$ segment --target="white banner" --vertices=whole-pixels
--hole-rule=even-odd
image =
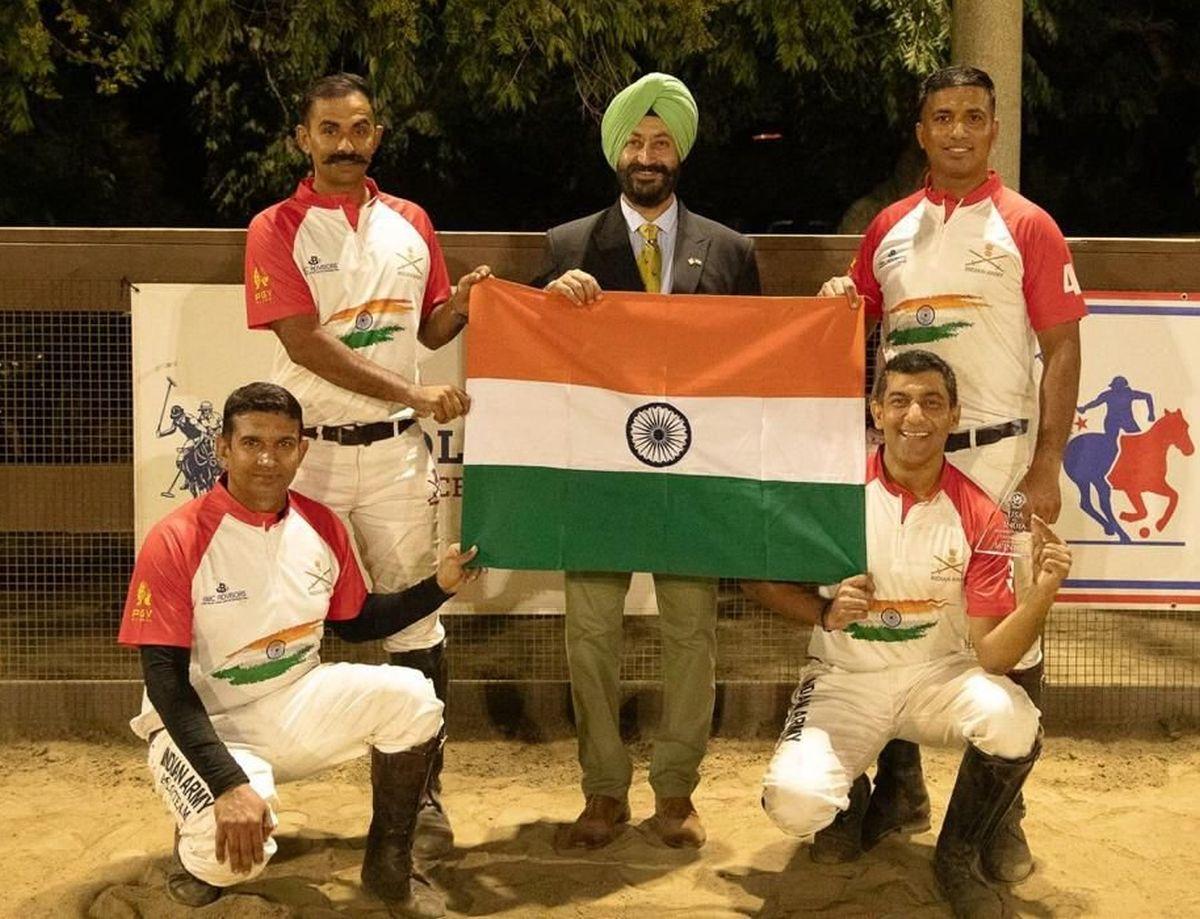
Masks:
[[[1200,463],[1187,424],[1200,411],[1200,295],[1103,293],[1088,294],[1091,315],[1081,324],[1083,365],[1075,430],[1067,448],[1062,476],[1063,510],[1057,529],[1073,546],[1076,564],[1059,600],[1064,604],[1108,608],[1200,608]],[[136,524],[139,545],[149,526],[181,503],[208,489],[218,474],[213,447],[225,396],[240,384],[268,377],[276,337],[246,330],[242,288],[234,285],[135,285],[132,300],[134,381]],[[490,571],[445,609],[450,612],[557,613],[563,609],[561,573]],[[440,490],[439,531],[444,542],[458,539],[461,501],[462,425],[456,422],[443,426],[423,424],[437,464]],[[420,373],[426,382],[461,380],[461,338],[437,352],[424,352]],[[627,608],[636,614],[655,611],[651,579],[636,575]]]
[[[1200,413],[1200,294],[1095,292],[1086,294],[1090,316],[1081,323],[1082,368],[1078,408],[1072,436],[1066,448],[1062,478],[1063,510],[1056,530],[1073,546],[1074,567],[1059,600],[1064,604],[1108,608],[1170,607],[1200,609],[1200,457],[1196,457],[1188,422]]]
[[[135,524],[139,546],[150,526],[180,504],[210,489],[220,472],[214,455],[224,398],[235,388],[251,381],[269,379],[276,338],[270,331],[248,331],[241,285],[134,284],[132,298],[134,406]],[[527,572],[490,570],[443,607],[443,613],[560,613],[564,607],[561,572]],[[444,544],[458,539],[460,530],[462,471],[462,421],[439,426],[430,421],[421,421],[437,466],[439,482],[439,534]],[[462,338],[434,353],[421,348],[421,378],[428,383],[462,381]],[[652,582],[648,576],[637,575],[626,606],[630,613],[655,613]]]

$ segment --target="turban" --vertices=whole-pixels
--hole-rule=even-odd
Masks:
[[[669,74],[655,72],[647,74],[623,90],[615,96],[604,113],[601,126],[602,147],[607,161],[615,170],[621,153],[631,134],[643,117],[652,112],[663,120],[676,145],[681,159],[685,159],[697,138],[698,112],[694,98],[682,82]]]

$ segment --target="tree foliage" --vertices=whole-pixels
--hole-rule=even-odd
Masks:
[[[382,159],[396,167],[415,151],[428,172],[445,175],[464,168],[458,153],[475,137],[510,132],[528,115],[552,110],[565,120],[559,133],[595,138],[594,123],[611,95],[645,69],[664,69],[683,74],[703,101],[705,135],[719,143],[756,120],[784,121],[815,97],[897,116],[916,78],[943,60],[947,36],[945,0],[805,0],[793,3],[758,0],[280,0],[121,0],[115,3],[63,0],[56,4],[21,0],[20,18],[11,65],[0,72],[0,96],[11,101],[0,113],[11,133],[31,128],[31,99],[54,100],[63,84],[82,71],[90,75],[98,95],[129,94],[160,78],[186,88],[190,96],[189,126],[202,138],[208,163],[207,189],[222,212],[244,214],[247,201],[264,201],[286,189],[300,162],[289,140],[302,90],[315,76],[342,68],[364,73],[376,89],[379,108],[389,128]]]
[[[38,164],[0,219],[70,194],[77,220],[130,219],[122,197],[135,184],[164,221],[241,224],[257,208],[287,192],[305,166],[290,140],[303,88],[321,74],[343,69],[364,73],[377,90],[379,114],[388,128],[375,170],[386,185],[427,204],[444,227],[539,228],[611,197],[613,182],[596,149],[599,115],[610,96],[641,72],[661,68],[681,75],[701,101],[701,139],[683,177],[689,202],[757,230],[779,220],[817,229],[832,227],[844,207],[890,172],[909,134],[915,85],[948,58],[949,0],[360,0],[12,0],[12,27],[0,32],[0,169]],[[1200,129],[1192,113],[1200,99],[1200,14],[1193,0],[1029,0],[1027,10],[1025,84],[1025,183],[1061,217],[1061,207],[1084,218],[1071,228],[1096,233],[1111,225],[1111,196],[1128,196],[1129,170],[1155,163],[1155,146],[1171,150],[1165,227],[1186,224],[1200,186]],[[1138,225],[1154,226],[1153,195]]]

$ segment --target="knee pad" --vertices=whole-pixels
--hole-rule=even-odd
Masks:
[[[792,836],[805,837],[813,835],[831,824],[839,812],[839,807],[826,796],[794,784],[778,784],[764,783],[762,805],[769,818],[784,832]]]
[[[1027,756],[1035,744],[1040,722],[1039,712],[1023,691],[1014,687],[1006,691],[988,695],[984,701],[974,736],[966,739],[984,753],[1003,759],[1014,760]]]

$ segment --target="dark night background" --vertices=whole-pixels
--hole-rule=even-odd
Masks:
[[[6,225],[240,227],[261,207],[287,194],[304,171],[303,161],[278,142],[292,123],[263,76],[269,73],[290,101],[313,74],[341,68],[366,71],[370,48],[333,35],[293,67],[270,72],[268,51],[231,51],[190,72],[160,21],[153,32],[163,49],[114,94],[97,93],[97,83],[113,66],[53,49],[80,40],[57,4],[40,4],[55,73],[46,79],[20,78],[20,48],[0,62],[0,85],[26,85],[30,128],[0,133],[0,167],[10,179],[0,201],[0,222]],[[1022,192],[1051,211],[1069,236],[1168,236],[1200,233],[1200,3],[1044,0],[1026,5]],[[750,232],[835,232],[848,206],[890,176],[912,135],[911,103],[921,75],[939,61],[917,67],[869,59],[896,42],[877,12],[840,0],[824,1],[857,17],[829,48],[875,41],[851,67],[789,71],[768,59],[765,38],[731,49],[727,36],[744,37],[753,23],[734,21],[730,6],[719,4],[710,24],[718,46],[665,59],[636,43],[623,48],[635,72],[668,67],[691,85],[702,109],[700,140],[684,167],[680,191],[690,208]],[[378,106],[390,133],[372,171],[383,188],[421,203],[444,230],[538,230],[610,203],[616,186],[599,150],[598,114],[586,108],[577,89],[580,65],[526,57],[516,73],[531,81],[518,110],[501,104],[485,78],[466,71],[425,81],[407,104]],[[445,4],[413,51],[417,61],[454,47],[453,17],[463,4]],[[113,9],[140,6],[128,1],[92,11],[91,32],[126,28]],[[931,34],[927,45],[945,58],[945,40]],[[289,39],[283,35],[272,53],[287,61]],[[779,133],[780,140],[753,141],[761,133]],[[249,14],[234,23],[245,38]],[[502,72],[507,58],[484,63]],[[267,16],[270,3],[250,5]]]

